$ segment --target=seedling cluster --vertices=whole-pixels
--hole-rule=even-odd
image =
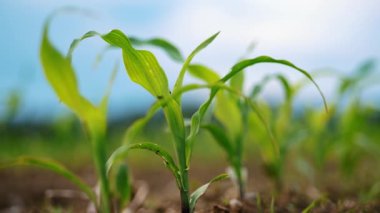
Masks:
[[[166,40],[158,38],[147,40],[130,37],[121,31],[116,29],[104,34],[93,31],[87,32],[80,38],[73,41],[67,55],[60,53],[51,42],[48,35],[51,18],[49,18],[44,27],[40,50],[40,59],[45,76],[57,96],[82,122],[91,144],[91,151],[97,174],[100,192],[96,193],[90,186],[60,163],[51,160],[33,157],[22,157],[2,167],[17,165],[32,165],[53,171],[65,177],[83,191],[99,212],[120,212],[126,209],[133,195],[130,174],[125,160],[131,150],[147,150],[160,157],[175,179],[179,192],[181,204],[181,211],[185,213],[194,212],[197,201],[205,192],[211,183],[230,177],[235,184],[240,199],[245,200],[248,177],[247,170],[244,164],[244,144],[249,141],[253,142],[258,148],[268,175],[272,177],[278,191],[282,189],[284,171],[289,153],[295,145],[314,150],[317,167],[322,167],[325,163],[330,146],[344,147],[340,153],[343,169],[348,172],[353,171],[352,158],[356,158],[356,144],[351,136],[354,120],[358,121],[360,112],[359,102],[356,98],[347,110],[339,113],[347,114],[340,121],[333,120],[339,102],[328,107],[324,96],[310,73],[285,60],[280,60],[267,56],[243,59],[237,62],[225,76],[221,76],[211,68],[205,65],[192,63],[193,58],[215,40],[219,33],[214,34],[201,43],[185,58],[175,46]],[[83,41],[95,37],[103,41],[106,45],[121,50],[125,72],[131,80],[142,87],[156,99],[145,115],[137,120],[127,128],[122,143],[109,156],[106,151],[107,131],[107,108],[111,85],[107,90],[100,104],[95,105],[80,93],[75,70],[71,61],[72,55],[78,45]],[[294,118],[293,103],[296,95],[306,83],[302,82],[293,86],[282,74],[269,75],[256,85],[248,95],[244,90],[244,75],[250,74],[244,71],[249,67],[263,63],[274,63],[289,67],[305,76],[317,89],[325,106],[325,110],[308,112],[304,122],[309,132],[305,135],[299,134],[296,126],[290,125]],[[189,186],[189,172],[194,143],[197,143],[197,135],[202,130],[209,132],[226,155],[229,166],[228,174],[220,174],[191,193]],[[158,144],[138,141],[137,136],[159,110],[163,111],[166,122],[170,130],[174,147],[174,156]],[[166,73],[152,52],[138,49],[143,46],[155,46],[166,52],[170,58],[182,65],[173,88],[169,87]],[[208,89],[209,95],[190,118],[190,125],[186,127],[182,106],[182,94],[199,89]],[[277,80],[282,85],[285,97],[282,103],[274,107],[259,98],[262,91],[269,81]],[[373,66],[370,62],[359,68],[358,77],[344,79],[338,95],[339,100],[349,89],[355,89],[355,82],[369,73]],[[323,130],[326,125],[335,125],[342,137],[338,139]],[[186,72],[204,83],[183,84]],[[333,145],[325,142],[327,137],[337,139]],[[214,119],[204,119],[209,111]],[[110,86],[115,76],[115,71],[110,78]]]

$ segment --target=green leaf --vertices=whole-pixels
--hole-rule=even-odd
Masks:
[[[235,99],[228,96],[223,92],[219,92],[217,95],[215,108],[214,112],[215,116],[220,123],[222,123],[231,138],[229,139],[233,140],[239,135],[242,130],[242,124],[241,113]],[[209,68],[203,65],[189,65],[189,73],[194,76],[208,83],[214,83],[221,79],[216,72]]]
[[[215,107],[214,112],[214,114],[217,120],[224,126],[226,130],[229,134],[231,138],[229,139],[234,140],[241,134],[243,128],[242,125],[242,117],[240,109],[236,102],[234,98],[231,98],[231,96],[229,96],[223,91],[219,91],[217,95]]]
[[[70,45],[67,55],[66,55],[69,60],[71,60],[72,56],[72,55],[74,51],[80,43],[82,41],[88,38],[94,37],[94,36],[98,35],[98,33],[94,31],[90,31],[86,33],[81,37],[76,39],[74,39]]]
[[[91,188],[91,187],[81,180],[82,179],[67,169],[66,167],[59,163],[55,161],[48,159],[33,157],[23,156],[25,157],[21,157],[16,160],[6,164],[0,164],[0,169],[17,166],[34,166],[54,172],[60,175],[65,178],[71,182],[76,186],[83,192],[84,192],[89,199],[98,207],[97,198],[95,193]]]
[[[184,77],[186,72],[187,69],[188,71],[188,67],[190,64],[195,55],[205,48],[218,36],[219,32],[218,32],[207,39],[197,46],[187,58],[184,63],[177,79],[173,89],[173,92],[177,92],[182,86]],[[177,102],[179,103],[181,99],[181,96],[180,96],[176,98]]]
[[[215,72],[209,68],[203,65],[199,64],[192,64],[188,66],[188,70],[191,75],[204,81],[209,84],[216,83],[219,79],[220,81],[220,76]]]
[[[230,86],[236,90],[241,91],[239,92],[243,91],[244,79],[244,72],[240,72],[240,73],[236,75],[230,79]]]
[[[243,89],[244,83],[244,72],[240,72],[240,73],[231,78],[230,82],[230,86],[236,90],[242,92],[244,88]],[[248,46],[244,53],[240,58],[239,60],[245,59],[246,58],[253,52],[257,45],[257,43],[255,42],[251,42]]]
[[[215,108],[214,112],[215,116],[218,120],[220,122],[224,125],[231,136],[232,140],[240,134],[242,127],[242,123],[240,110],[234,98],[231,98],[224,93],[220,91],[217,95]],[[189,73],[194,76],[208,83],[214,83],[221,79],[216,72],[209,68],[203,65],[189,65]],[[237,88],[232,87],[233,90]],[[239,91],[241,90],[236,90]]]
[[[85,39],[95,35],[98,35],[109,44],[118,47],[122,49],[124,64],[130,79],[143,87],[160,101],[161,105],[165,114],[166,119],[176,142],[177,153],[182,153],[184,149],[182,144],[185,139],[185,128],[181,109],[180,105],[171,99],[167,78],[164,72],[155,57],[151,52],[144,50],[138,50],[134,49],[128,37],[124,33],[119,30],[114,30],[104,35],[100,35],[101,34],[91,32],[86,34],[81,38],[79,40]],[[139,122],[131,128],[133,135],[138,132],[139,132],[149,119],[149,116],[145,119],[139,120]],[[163,99],[169,99],[167,103],[163,104],[161,101]],[[131,130],[127,135],[131,135]]]
[[[202,129],[203,128],[209,131],[210,133],[214,138],[220,147],[224,149],[228,156],[228,157],[232,157],[234,155],[233,148],[228,138],[228,137],[223,129],[217,126],[212,124],[207,124],[209,125],[202,125]]]
[[[169,91],[168,82],[167,78],[163,70],[155,57],[151,52],[144,50],[136,50],[132,45],[129,39],[122,31],[118,30],[113,30],[105,35],[101,35],[101,34],[94,31],[90,31],[85,34],[80,38],[73,41],[70,49],[74,49],[80,41],[95,36],[99,36],[107,43],[112,46],[118,47],[122,49],[124,65],[131,80],[143,87],[150,93],[154,96],[158,98],[170,95]],[[73,51],[69,51],[69,55]]]
[[[151,119],[152,119],[155,114],[160,108],[160,103],[161,102],[157,101],[150,107],[148,111],[145,115],[144,117],[138,119],[131,124],[128,128],[124,134],[123,140],[123,144],[129,144],[136,140],[137,136]]]
[[[223,180],[229,177],[228,176],[227,174],[222,174],[214,178],[207,183],[200,187],[191,194],[190,199],[190,211],[191,213],[194,212],[196,204],[196,203],[200,197],[204,194],[210,185],[211,184],[217,181]]]
[[[178,48],[170,42],[166,40],[161,38],[157,38],[147,39],[145,40],[134,37],[130,37],[130,40],[134,46],[150,45],[153,46],[160,48],[166,52],[171,59],[178,62],[183,62],[184,60],[182,54]]]
[[[83,121],[84,121],[90,132],[104,132],[106,121],[105,114],[102,112],[80,94],[76,77],[74,68],[72,66],[69,58],[63,56],[51,43],[48,37],[49,22],[47,22],[44,27],[43,36],[40,49],[40,57],[43,70],[48,81],[61,101],[66,105]]]
[[[161,100],[157,100],[149,109],[145,116],[137,120],[131,125],[129,127],[126,131],[124,135],[123,143],[126,144],[133,142],[137,137],[137,136],[145,126],[153,117],[158,111],[162,105],[165,106],[170,100],[171,102],[171,98],[175,98],[184,93],[190,91],[201,89],[210,88],[215,85],[211,84],[206,85],[196,84],[190,84],[184,86],[178,91],[177,92],[172,94],[172,97],[167,97]]]
[[[124,145],[118,148],[112,153],[107,162],[107,170],[110,171],[110,170],[115,163],[119,162],[125,158],[126,158],[130,150],[137,149],[141,149],[150,151],[154,153],[160,157],[164,162],[165,166],[170,170],[176,179],[177,181],[178,186],[181,186],[179,182],[178,182],[180,179],[179,175],[179,170],[175,162],[169,153],[163,149],[158,145],[153,143],[149,143],[145,142],[146,143],[139,143],[128,145]]]
[[[258,122],[259,122],[264,126],[265,130],[269,137],[271,144],[273,152],[269,155],[273,156],[273,158],[277,159],[279,156],[279,148],[277,139],[275,138],[272,130],[270,126],[265,118],[263,113],[262,112],[259,108],[252,100],[246,97],[245,100],[248,104],[248,106],[252,109],[253,113],[257,116]],[[266,110],[269,114],[270,112],[269,106],[268,105],[265,109],[268,109]]]
[[[296,66],[290,62],[285,60],[281,60],[272,58],[268,56],[261,56],[251,59],[247,59],[239,62],[233,66],[231,71],[225,76],[223,77],[221,81],[225,82],[240,72],[244,69],[250,66],[260,63],[275,63],[280,64],[291,67],[292,68],[298,71],[304,75],[314,84],[321,96],[323,100],[324,106],[326,111],[328,111],[328,108],[326,100],[320,88],[311,75],[306,71]]]
[[[112,30],[111,32],[102,36],[103,40],[107,42],[112,45],[116,46],[122,49],[123,55],[124,64],[128,74],[131,80],[145,88],[149,92],[156,97],[161,97],[169,95],[168,81],[166,76],[163,70],[155,57],[151,52],[144,50],[137,50],[132,47],[131,43],[128,38],[124,33],[119,30]]]
[[[116,191],[120,200],[120,206],[122,210],[126,205],[127,205],[130,200],[132,193],[132,189],[130,177],[127,165],[125,164],[120,164],[117,171],[116,178]]]
[[[70,63],[70,61],[63,57],[56,48],[55,49],[49,40],[48,35],[48,29],[49,27],[47,23],[44,28],[42,41],[40,49],[40,56],[43,69],[48,80],[51,85],[60,99],[71,108],[75,108],[75,107],[80,101],[80,96],[78,92],[78,88],[77,81],[74,71]]]
[[[251,99],[256,99],[258,95],[262,92],[264,86],[265,87],[268,83],[269,81],[274,79],[279,81],[281,84],[285,92],[285,94],[286,100],[290,100],[292,98],[293,94],[292,88],[291,87],[288,81],[284,75],[278,74],[272,74],[274,75],[269,75],[264,78],[259,84],[255,85],[255,86],[252,90],[250,96]]]

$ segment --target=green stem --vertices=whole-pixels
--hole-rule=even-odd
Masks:
[[[177,146],[177,153],[179,161],[179,167],[181,174],[181,185],[180,189],[181,201],[181,212],[184,213],[190,213],[190,205],[189,184],[189,177],[188,170],[189,168],[187,164],[186,157],[186,148],[185,139],[181,140],[183,141],[178,141]]]
[[[186,169],[182,171],[182,188],[180,189],[181,201],[181,212],[184,213],[190,213],[190,203],[189,188],[189,184],[188,170]]]
[[[99,211],[100,209],[102,213],[109,213],[110,211],[110,197],[106,168],[106,160],[105,144],[102,137],[97,136],[93,136],[92,141],[93,141],[94,157],[95,166],[97,174],[99,178],[100,184],[100,204]]]
[[[182,213],[190,213],[190,204],[189,185],[188,164],[187,166],[186,151],[187,146],[186,143],[186,134],[183,116],[182,110],[180,105],[173,99],[167,103],[163,108],[166,119],[170,129],[173,136],[175,148],[179,166],[180,174],[180,184],[179,188],[181,197],[181,205]],[[191,147],[188,148],[191,149]]]
[[[234,162],[232,163],[234,172],[236,176],[237,180],[238,189],[239,197],[242,200],[244,200],[245,196],[245,184],[243,179],[242,170],[242,166],[241,159],[235,158]]]

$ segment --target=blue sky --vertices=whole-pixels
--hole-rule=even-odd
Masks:
[[[60,104],[48,85],[41,70],[38,57],[38,50],[43,22],[51,12],[64,6],[75,6],[93,11],[96,15],[91,18],[75,14],[60,15],[53,21],[50,34],[54,43],[62,52],[66,52],[71,40],[90,30],[105,32],[114,28],[121,28],[126,34],[147,38],[160,36],[166,38],[176,44],[186,55],[201,41],[217,31],[221,31],[220,35],[212,45],[196,57],[195,61],[207,64],[222,73],[226,73],[253,40],[258,45],[252,56],[265,55],[287,59],[309,71],[330,66],[341,72],[350,72],[363,61],[370,58],[380,59],[380,17],[378,0],[337,0],[333,1],[321,0],[286,0],[282,1],[268,0],[240,0],[234,1],[222,0],[162,1],[144,0],[136,1],[120,0],[108,1],[94,0],[90,1],[80,0],[3,0],[0,4],[0,24],[1,28],[0,41],[1,50],[0,55],[0,114],[4,109],[5,100],[10,91],[16,90],[22,92],[23,104],[21,116],[32,120],[50,117],[66,111],[65,107]],[[95,71],[92,65],[97,52],[105,45],[95,39],[82,44],[74,56],[74,64],[77,69],[82,92],[94,101],[98,101],[102,94],[112,67],[119,57],[117,53],[110,53]],[[128,80],[122,68],[115,83],[111,99],[111,112],[124,112],[147,108],[152,100],[148,93]],[[272,65],[260,65],[249,74],[247,84],[251,85],[266,73],[276,71],[284,73],[294,80],[300,79],[301,75],[289,69]],[[181,65],[173,63],[158,50],[153,49],[164,69],[168,71],[169,80],[172,84]],[[319,80],[320,85],[330,98],[334,85],[328,80]],[[267,90],[267,94],[274,96],[279,92],[274,84],[272,89]],[[306,90],[311,93],[308,97],[317,97],[316,90]],[[314,98],[305,98],[306,102],[321,102]],[[198,95],[188,96],[188,102],[195,98],[200,99]]]

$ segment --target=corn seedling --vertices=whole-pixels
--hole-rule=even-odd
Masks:
[[[133,41],[140,44],[155,45],[164,49],[178,60],[182,60],[177,51],[167,42],[147,40],[146,41],[133,39],[132,41],[120,30],[112,30],[111,32],[103,35],[93,31],[87,33],[79,39],[74,41],[70,48],[72,51],[79,42],[90,37],[97,36],[101,37],[104,41],[110,45],[121,49],[124,63],[128,75],[130,79],[144,88],[158,100],[156,102],[147,113],[146,116],[136,121],[127,131],[125,138],[126,144],[117,149],[111,156],[107,164],[108,170],[112,169],[113,165],[125,158],[130,149],[143,149],[151,151],[162,158],[169,169],[175,178],[180,191],[181,203],[181,210],[185,213],[194,211],[195,205],[200,196],[204,194],[210,183],[228,177],[223,174],[213,179],[208,183],[202,186],[190,195],[189,192],[189,181],[188,172],[190,165],[190,158],[194,139],[197,134],[201,120],[203,115],[199,116],[199,111],[206,111],[208,106],[199,110],[193,117],[190,134],[186,135],[185,125],[181,105],[181,97],[182,93],[189,90],[207,87],[197,85],[183,86],[183,80],[188,66],[195,55],[210,44],[218,34],[212,36],[200,44],[185,60],[176,82],[172,91],[169,89],[167,77],[164,71],[153,54],[146,50],[138,50],[133,47],[132,42]],[[162,149],[159,145],[151,143],[131,143],[139,132],[156,112],[161,107],[173,137],[177,163],[168,152]]]
[[[52,171],[61,175],[73,183],[86,194],[90,201],[94,204],[97,211],[107,213],[113,209],[117,210],[127,203],[131,193],[128,174],[125,166],[120,166],[118,172],[117,177],[119,181],[115,181],[118,187],[113,187],[119,191],[112,192],[110,188],[110,178],[107,172],[106,165],[107,158],[106,153],[106,128],[107,120],[106,118],[108,99],[112,83],[117,69],[114,69],[109,85],[99,105],[95,105],[83,96],[81,94],[78,87],[75,71],[71,63],[71,57],[62,55],[53,45],[50,41],[48,34],[50,22],[55,13],[47,19],[44,27],[42,40],[40,48],[40,59],[44,73],[50,85],[62,103],[64,103],[69,109],[73,111],[83,124],[91,142],[91,150],[98,178],[99,178],[100,193],[99,197],[89,185],[85,183],[77,176],[71,172],[58,162],[52,160],[34,157],[22,157],[10,163],[0,166],[3,168],[18,165],[28,165],[35,166]],[[112,207],[112,195],[121,201],[121,206],[116,207]]]
[[[266,132],[263,128],[258,127],[260,120],[254,115],[250,116],[251,138],[257,143],[264,162],[264,166],[268,174],[275,182],[277,190],[281,190],[283,180],[283,171],[289,149],[301,139],[296,129],[298,127],[288,124],[293,122],[293,110],[294,90],[286,78],[286,77],[280,74],[275,74],[271,75],[267,75],[263,80],[253,87],[250,96],[251,100],[257,102],[265,117],[269,119],[270,126],[277,143],[276,147],[269,143],[267,143],[268,139]],[[260,94],[268,83],[273,80],[277,80],[281,85],[284,92],[284,101],[281,103],[274,106],[271,106],[263,100],[258,100]]]
[[[332,72],[324,73],[323,71],[315,73],[314,77],[324,77],[322,76],[332,77],[340,81],[335,93],[335,96],[329,107],[331,113],[325,114],[320,111],[309,109],[304,113],[310,136],[305,142],[305,146],[314,151],[314,160],[319,171],[326,164],[328,157],[332,154],[337,154],[340,159],[340,168],[344,171],[346,175],[352,174],[359,161],[359,158],[363,156],[363,153],[376,153],[379,148],[369,137],[370,134],[363,134],[368,128],[368,118],[366,114],[371,114],[372,110],[364,105],[360,99],[364,90],[377,84],[378,77],[373,75],[375,70],[375,60],[368,60],[358,67],[351,76],[347,76]],[[304,87],[306,83],[300,83],[298,90]],[[325,131],[327,126],[330,131]]]
[[[279,60],[266,56],[260,56],[256,58],[243,60],[234,65],[231,71],[221,79],[216,72],[209,68],[203,65],[190,65],[189,70],[192,75],[208,83],[223,82],[230,80],[230,85],[222,91],[212,90],[211,97],[216,96],[216,103],[214,111],[214,115],[219,124],[206,124],[202,126],[209,131],[226,154],[230,165],[232,169],[232,176],[238,189],[240,198],[244,199],[246,179],[247,175],[243,166],[243,143],[247,132],[250,131],[248,125],[248,118],[249,108],[253,111],[263,126],[265,131],[271,136],[271,143],[262,142],[271,147],[269,150],[265,150],[271,157],[267,164],[271,166],[276,178],[280,178],[281,166],[284,160],[281,156],[288,147],[284,146],[279,150],[275,137],[273,139],[272,131],[268,124],[256,105],[253,100],[263,85],[258,85],[254,90],[251,98],[243,96],[242,91],[244,79],[242,72],[247,67],[260,63],[276,63],[291,67],[305,75],[314,83],[321,95],[327,111],[327,106],[323,95],[318,86],[307,72],[284,60]],[[279,122],[278,132],[280,132],[289,121],[291,112],[292,94],[289,86],[285,78],[277,76],[283,84],[286,91],[287,100],[283,109],[287,111],[280,112],[283,116]]]

